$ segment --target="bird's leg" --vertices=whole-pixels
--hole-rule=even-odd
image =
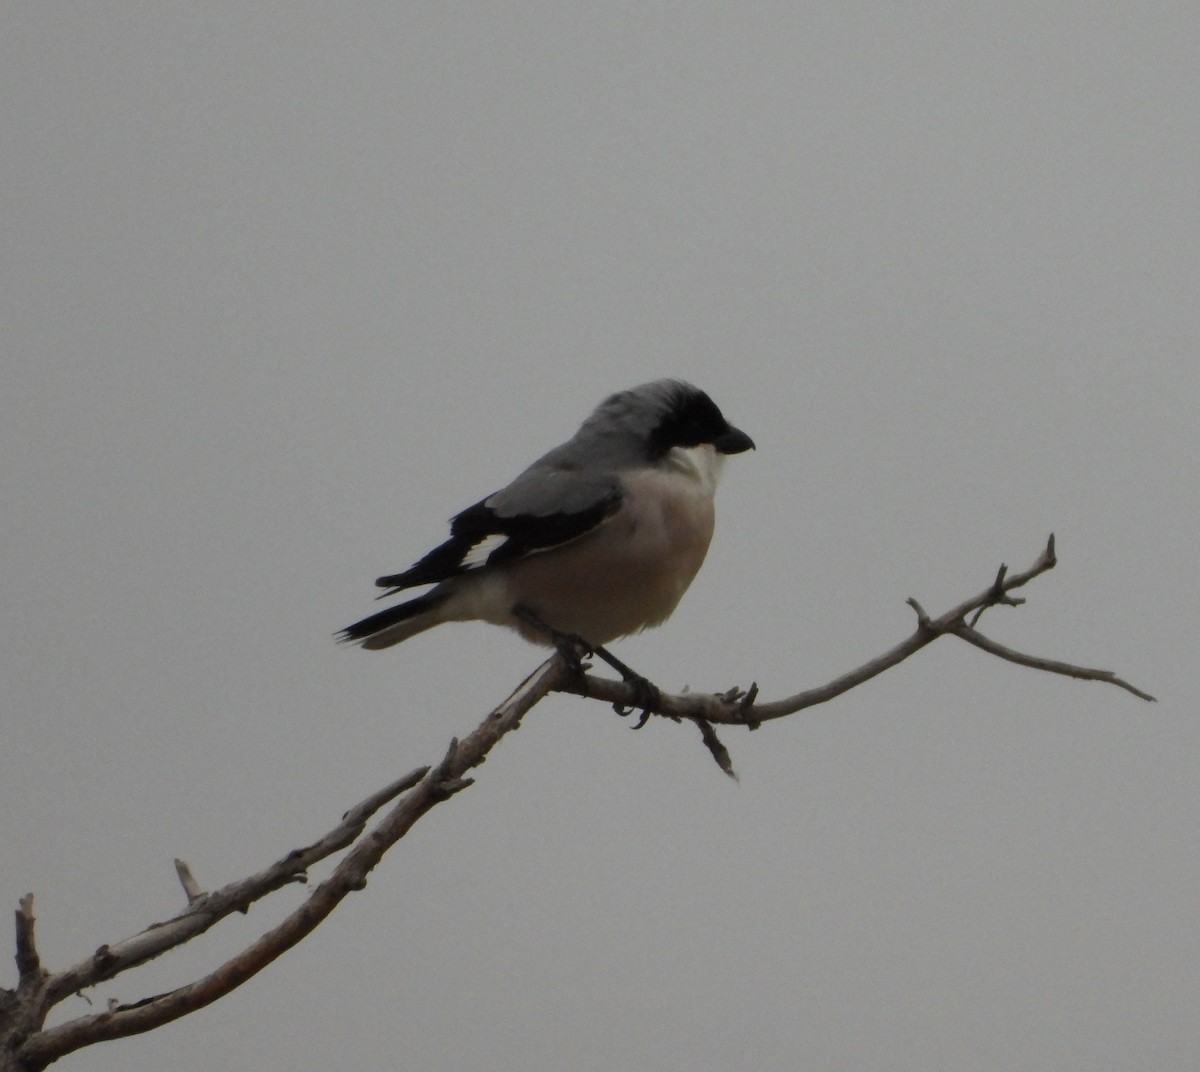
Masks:
[[[613,705],[615,711],[623,717],[638,709],[642,710],[642,716],[633,728],[640,729],[645,724],[653,710],[661,701],[661,692],[654,684],[614,656],[603,646],[592,644],[579,634],[563,632],[548,625],[530,608],[523,604],[516,604],[512,609],[513,616],[550,639],[561,656],[582,680],[583,670],[582,658],[594,656],[602,660],[621,675],[623,681],[631,685],[635,692],[635,700],[632,706],[626,707],[620,704]]]
[[[582,661],[595,653],[594,647],[584,638],[577,634],[560,631],[548,625],[530,608],[524,604],[518,603],[511,608],[513,616],[536,631],[546,635],[571,670],[582,680],[585,668]]]

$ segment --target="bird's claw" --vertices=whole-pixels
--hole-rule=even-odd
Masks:
[[[632,729],[641,729],[647,722],[654,709],[660,705],[662,700],[661,691],[651,682],[640,675],[631,673],[624,676],[625,682],[631,686],[635,693],[633,703],[627,706],[619,703],[613,703],[613,709],[619,716],[626,717],[640,708],[641,714],[637,722],[633,724]]]

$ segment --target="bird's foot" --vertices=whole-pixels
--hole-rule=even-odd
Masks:
[[[555,632],[551,638],[557,651],[573,674],[583,681],[586,671],[591,666],[584,661],[594,654],[592,647],[579,634]]]
[[[642,714],[632,728],[639,729],[645,725],[653,711],[661,705],[662,695],[658,687],[642,675],[632,669],[601,646],[595,646],[593,654],[605,662],[620,674],[623,680],[633,688],[634,694],[633,703],[627,706],[619,703],[613,703],[613,710],[624,718],[639,708]]]
[[[594,656],[602,660],[621,675],[622,679],[634,688],[634,701],[631,705],[613,704],[614,710],[623,717],[640,708],[641,716],[633,728],[638,729],[645,725],[654,709],[661,705],[661,691],[651,682],[614,656],[602,646],[593,644],[578,634],[558,630],[547,624],[530,607],[517,603],[512,609],[513,616],[526,625],[547,637],[571,670],[583,683],[586,666],[583,660]]]
[[[639,709],[641,713],[637,721],[632,725],[632,729],[641,729],[647,722],[650,716],[661,703],[662,695],[658,687],[641,675],[633,674],[622,679],[633,687],[635,695],[633,704],[629,706],[616,703],[612,707],[618,715],[624,717]]]

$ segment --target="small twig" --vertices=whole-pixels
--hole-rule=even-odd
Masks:
[[[991,589],[992,597],[988,602],[978,608],[973,615],[970,625],[973,627],[988,608],[996,605],[1019,606],[1025,602],[1024,598],[1017,598],[1006,595],[1005,583],[1008,567],[1003,562],[999,568]],[[1048,545],[1052,555],[1054,538],[1052,534]]]
[[[695,719],[700,730],[703,742],[722,771],[736,782],[739,778],[734,770],[729,752],[719,738],[710,723],[702,719]]]
[[[989,653],[1007,661],[1048,672],[1084,680],[1093,680],[1113,684],[1146,701],[1157,702],[1155,697],[1126,682],[1111,671],[1081,667],[1060,661],[1024,654],[999,643],[979,633],[964,623],[952,632],[967,642]]]
[[[26,983],[40,977],[42,973],[40,958],[36,947],[35,932],[36,919],[33,913],[34,895],[29,893],[19,899],[19,907],[15,913],[16,931],[16,953],[15,957],[21,983]]]

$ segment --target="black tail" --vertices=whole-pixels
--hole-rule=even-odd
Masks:
[[[440,622],[436,616],[421,618],[446,600],[446,593],[434,590],[419,597],[376,613],[340,630],[336,635],[340,642],[361,643],[364,648],[377,649],[394,645]]]

